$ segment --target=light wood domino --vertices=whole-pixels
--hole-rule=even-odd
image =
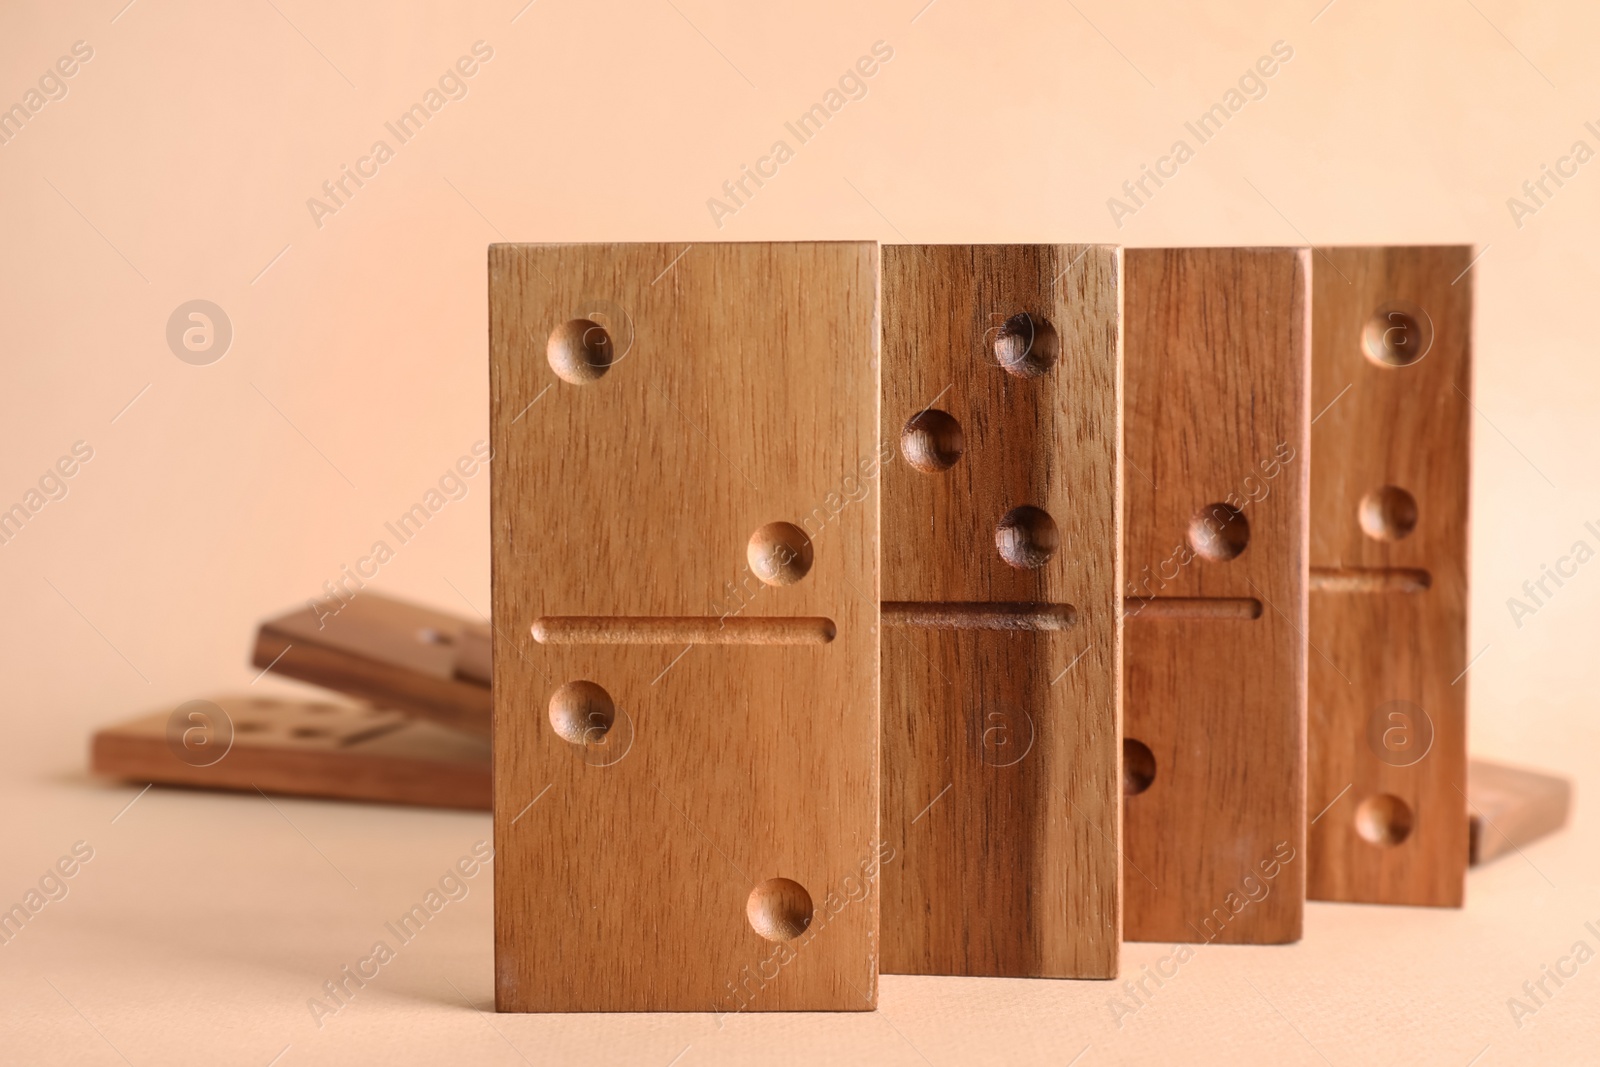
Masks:
[[[1305,691],[1308,323],[1309,271],[1304,249],[1126,249],[1125,338],[1126,573],[1130,603],[1125,635],[1125,936],[1132,941],[1279,943],[1300,938],[1305,888]]]
[[[660,1011],[867,1010],[876,1005],[878,876],[878,511],[849,491],[878,453],[877,248],[871,243],[492,246],[489,256],[491,378],[497,1005],[507,1011]],[[661,619],[788,620],[770,643],[626,643]],[[809,534],[810,570],[792,584],[768,585],[753,573],[748,548],[757,530],[780,521]],[[557,733],[549,713],[556,690],[578,680],[602,687],[615,708],[610,731]],[[612,619],[606,642],[513,644],[506,635],[555,634],[573,617]],[[757,570],[790,577],[805,554],[758,538]],[[827,643],[786,643],[785,624],[811,634],[819,617],[836,629]]]

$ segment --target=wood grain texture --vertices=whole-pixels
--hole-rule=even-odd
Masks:
[[[1466,768],[1468,498],[1471,416],[1471,248],[1464,247],[1319,249],[1313,261],[1313,410],[1320,413],[1312,432],[1311,563],[1349,573],[1427,572],[1427,589],[1408,593],[1316,589],[1311,596],[1308,803],[1318,817],[1309,836],[1309,892],[1313,899],[1460,907],[1468,858]],[[1363,526],[1363,500],[1384,487],[1403,489],[1414,501],[1413,530],[1396,541],[1374,538]],[[1381,365],[1370,356],[1371,341],[1405,342],[1404,320],[1389,317],[1397,304],[1415,308],[1429,328],[1421,359],[1404,366]]]
[[[1130,782],[1153,768],[1146,789],[1125,797],[1125,937],[1139,941],[1277,943],[1299,939],[1304,902],[1306,517],[1307,497],[1308,267],[1305,249],[1132,250],[1126,250],[1125,340],[1126,570],[1130,598],[1196,598],[1259,602],[1263,607],[1216,612],[1145,610],[1130,604],[1125,636],[1124,711],[1129,758],[1145,746],[1153,760],[1124,759]],[[1237,509],[1242,520],[1210,523],[1216,503]]]
[[[1119,778],[1120,535],[1117,447],[1120,417],[1119,252],[1104,246],[886,246],[884,256],[884,465],[882,478],[885,623],[883,638],[883,822],[896,858],[883,871],[883,961],[895,973],[1106,978],[1116,974],[1120,944]],[[996,530],[1008,512],[1020,506],[1040,508],[1055,521],[1055,552],[1036,569],[1012,567],[999,554]],[[1002,367],[994,346],[1006,322],[1021,312],[1053,328],[1056,360],[1039,377],[1017,377]],[[901,450],[903,427],[913,456],[931,411],[955,420],[963,448],[944,470],[918,470]],[[937,418],[948,460],[954,430]]]
[[[198,719],[186,711],[175,721],[170,708],[96,731],[91,744],[92,773],[137,782],[273,794],[486,810],[490,802],[490,754],[488,742],[386,709],[324,701],[216,695],[207,699],[221,714],[200,709]],[[186,739],[186,731],[204,731]]]
[[[261,623],[251,658],[254,666],[378,704],[403,710],[451,728],[487,739],[490,726],[490,698],[487,685],[457,674],[458,648],[469,624],[456,616],[364,591],[341,606],[335,615],[309,607]]]
[[[1467,791],[1470,811],[1470,864],[1475,867],[1517,850],[1542,837],[1562,829],[1570,816],[1573,786],[1565,778],[1526,769],[1475,759],[1469,762]]]
[[[493,246],[489,254],[493,534],[497,1006],[512,1011],[656,1011],[869,1010],[876,1003],[878,823],[878,509],[856,489],[878,460],[877,249],[871,242],[813,244]],[[531,637],[537,618],[564,616],[828,618],[837,626],[832,642],[802,645],[540,644]],[[809,534],[810,571],[793,584],[767,585],[752,571],[750,540],[772,522],[789,522]],[[577,680],[601,687],[615,706],[609,731],[555,730],[549,711],[593,710],[593,690],[564,688]],[[584,337],[589,367],[608,366],[596,377],[574,362],[573,338]],[[579,317],[602,326],[608,336],[562,328]],[[789,932],[809,918],[800,936],[774,943],[756,931]],[[806,889],[813,911],[803,916],[789,882]],[[546,357],[554,333],[561,377]]]

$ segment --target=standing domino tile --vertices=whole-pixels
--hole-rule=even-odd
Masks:
[[[1305,249],[1126,250],[1126,566],[1129,597],[1124,664],[1125,936],[1137,941],[1275,943],[1299,939],[1305,894],[1306,539],[1309,270]]]
[[[1469,852],[1466,728],[1468,498],[1471,416],[1472,249],[1457,247],[1319,248],[1313,264],[1313,408],[1318,412],[1312,435],[1309,800],[1315,819],[1310,831],[1310,895],[1314,899],[1460,907]]]
[[[489,257],[491,380],[496,999],[501,1011],[673,1011],[866,1010],[875,1006],[878,953],[878,511],[848,493],[878,456],[877,249],[874,243],[492,246]]]
[[[1120,948],[1118,718],[1121,623],[1118,460],[1120,365],[1119,251],[1109,246],[886,246],[884,254],[883,380],[885,452],[899,452],[883,469],[883,832],[897,855],[883,870],[883,970],[895,973],[1103,978],[1115,976]]]

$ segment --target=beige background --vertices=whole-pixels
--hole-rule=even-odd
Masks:
[[[1519,1029],[1506,1002],[1581,939],[1600,950],[1600,832],[1581,800],[1593,785],[1600,564],[1587,565],[1518,628],[1505,602],[1580,539],[1600,548],[1600,488],[1592,318],[1600,162],[1588,164],[1518,229],[1505,201],[1580,138],[1600,150],[1598,15],[1583,5],[1477,0],[1208,5],[971,3],[830,4],[791,14],[708,0],[427,5],[109,1],[0,9],[0,106],[19,100],[80,39],[94,55],[0,152],[1,508],[19,500],[80,439],[95,455],[0,553],[6,740],[0,747],[0,900],[10,904],[79,839],[95,856],[0,956],[0,1060],[101,1063],[415,1061],[1026,1063],[1186,1062],[1207,1054],[1286,1064],[1580,1062],[1597,1058],[1600,963],[1588,963]],[[479,1014],[492,992],[488,876],[481,877],[343,1011],[317,1028],[305,1002],[490,830],[487,816],[178,793],[102,785],[84,777],[86,738],[98,724],[253,681],[245,656],[254,621],[319,593],[486,432],[485,244],[501,240],[672,240],[875,237],[887,241],[1119,241],[1135,245],[1471,241],[1480,244],[1473,552],[1472,750],[1573,775],[1581,801],[1570,831],[1472,875],[1461,913],[1312,904],[1297,947],[1203,950],[1118,1029],[1106,984],[885,977],[879,1013],[843,1016],[499,1017]],[[487,481],[480,476],[381,571],[375,587],[465,613],[488,605]],[[1115,226],[1105,202],[1281,39],[1295,56],[1145,207]],[[894,58],[720,230],[705,203],[881,39]],[[315,223],[305,204],[480,39],[494,58],[337,213]],[[164,339],[173,308],[196,297],[221,304],[235,328],[227,356],[207,367],[179,362]],[[1170,950],[1133,944],[1123,955],[1130,976]]]

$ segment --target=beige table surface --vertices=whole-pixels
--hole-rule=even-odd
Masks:
[[[829,3],[796,13],[704,0],[377,5],[97,1],[0,9],[0,107],[44,81],[51,99],[0,147],[0,509],[19,501],[80,440],[94,455],[0,552],[0,649],[8,698],[0,715],[0,904],[20,900],[77,841],[94,856],[0,953],[0,1063],[269,1064],[349,1062],[810,1063],[1583,1063],[1600,1061],[1600,963],[1586,962],[1531,1015],[1515,1020],[1507,1003],[1584,943],[1600,951],[1600,833],[1586,800],[1596,788],[1599,564],[1585,564],[1535,614],[1514,620],[1506,602],[1581,540],[1600,548],[1600,386],[1594,326],[1600,163],[1586,163],[1519,219],[1506,201],[1583,142],[1600,151],[1599,17],[1590,5],[1474,0],[1181,4]],[[1202,949],[1134,1013],[1116,1011],[1121,984],[884,977],[879,1012],[853,1015],[509,1017],[491,1015],[491,876],[482,873],[337,1014],[316,1019],[306,1003],[491,831],[488,816],[110,786],[85,778],[87,736],[98,725],[224,689],[292,690],[246,665],[253,623],[319,594],[486,433],[485,244],[497,240],[732,240],[823,237],[926,241],[1107,241],[1134,245],[1467,242],[1480,245],[1474,479],[1471,746],[1475,753],[1560,771],[1578,782],[1572,828],[1472,875],[1461,912],[1312,904],[1298,946]],[[488,604],[487,479],[479,475],[384,565],[371,587],[467,614]],[[1115,220],[1106,203],[1281,40],[1294,56],[1138,210]],[[720,220],[706,204],[881,40],[894,54],[771,179]],[[204,367],[177,360],[165,335],[174,308],[200,297],[223,307],[234,333],[225,358]],[[479,41],[492,53],[403,144],[385,129]],[[332,211],[307,205],[382,138],[395,151]],[[1172,948],[1127,945],[1123,971],[1134,978]],[[46,76],[79,40],[92,55],[59,82]]]

